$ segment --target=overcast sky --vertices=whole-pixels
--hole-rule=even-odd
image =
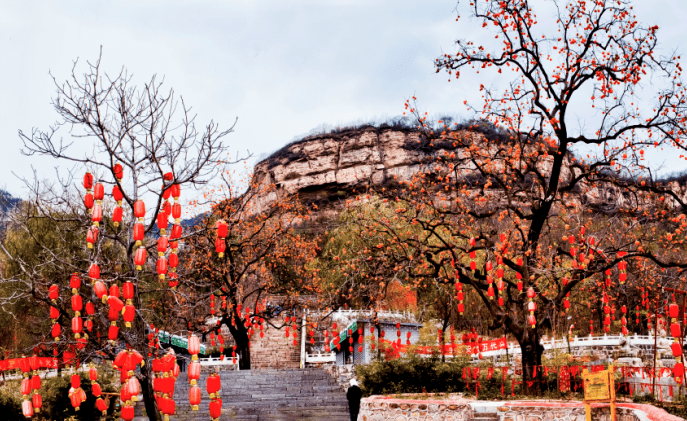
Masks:
[[[401,115],[405,99],[416,94],[423,109],[433,114],[448,113],[467,118],[462,103],[465,99],[477,102],[477,78],[469,77],[448,83],[446,75],[434,73],[433,59],[443,52],[452,52],[455,39],[475,32],[462,3],[459,10],[464,17],[456,23],[456,0],[373,0],[265,1],[261,0],[185,1],[124,1],[80,0],[18,1],[0,0],[0,146],[0,187],[19,197],[25,193],[13,174],[30,177],[32,165],[40,178],[53,178],[56,162],[22,155],[17,130],[46,129],[57,118],[49,102],[56,92],[49,71],[61,82],[70,75],[73,60],[95,60],[102,45],[104,70],[113,73],[125,65],[140,83],[156,73],[192,106],[201,123],[213,119],[226,128],[238,117],[236,131],[227,138],[235,151],[249,151],[257,156],[268,153],[321,125],[333,126]],[[639,21],[660,26],[659,39],[665,49],[685,53],[687,5],[681,0],[643,0],[635,4]],[[534,0],[533,4],[551,5],[552,0]]]

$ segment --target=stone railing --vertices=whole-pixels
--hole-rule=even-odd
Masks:
[[[219,358],[202,358],[199,360],[201,367],[201,372],[228,371],[235,370],[239,370],[239,358],[237,355],[236,360],[236,364],[231,357],[225,357],[223,361]]]

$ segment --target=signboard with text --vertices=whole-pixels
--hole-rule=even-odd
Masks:
[[[613,365],[609,365],[608,369],[591,373],[586,369],[583,370],[582,375],[584,390],[584,400],[586,416],[586,421],[591,421],[591,407],[590,403],[595,402],[609,402],[611,407],[611,421],[616,421],[615,396],[614,371]]]

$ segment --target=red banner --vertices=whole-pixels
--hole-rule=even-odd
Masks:
[[[16,359],[0,360],[0,371],[3,371],[19,369],[19,362],[23,359],[18,358]],[[44,358],[42,357],[37,359],[40,366],[40,368],[56,369],[58,364],[58,359],[54,358]]]

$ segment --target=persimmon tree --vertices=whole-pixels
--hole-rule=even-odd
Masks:
[[[681,78],[681,67],[676,56],[661,57],[657,51],[657,27],[639,24],[628,1],[588,1],[554,2],[556,13],[544,18],[555,25],[539,25],[535,7],[525,0],[470,1],[471,17],[482,24],[486,46],[471,40],[458,40],[455,54],[445,54],[435,61],[437,72],[445,71],[459,80],[461,73],[476,70],[485,81],[480,87],[483,102],[468,106],[477,119],[465,127],[431,122],[418,109],[414,99],[406,102],[407,112],[414,115],[424,135],[415,146],[429,157],[419,173],[380,194],[395,206],[395,217],[360,220],[381,239],[380,250],[391,250],[408,283],[417,287],[434,280],[456,285],[457,298],[475,294],[486,311],[481,311],[491,330],[503,329],[521,344],[524,392],[538,393],[535,367],[541,365],[542,346],[539,335],[557,325],[561,314],[572,303],[583,305],[575,296],[591,293],[591,286],[604,286],[601,295],[603,314],[609,314],[615,289],[629,280],[653,283],[654,292],[667,282],[676,282],[686,261],[677,252],[665,248],[667,236],[663,215],[675,207],[664,192],[648,191],[646,180],[653,184],[652,169],[643,158],[647,148],[675,148],[684,145],[685,123],[685,93]],[[627,276],[628,260],[637,273]],[[485,124],[496,128],[484,136]],[[603,326],[611,325],[610,316],[603,318]],[[505,86],[501,90],[487,86]]]
[[[71,78],[62,84],[55,79],[56,95],[52,102],[59,119],[49,130],[19,131],[25,156],[47,156],[58,161],[62,170],[55,181],[25,180],[28,193],[26,203],[10,216],[10,225],[30,243],[30,249],[19,250],[4,241],[1,249],[7,270],[0,272],[0,287],[14,293],[0,297],[2,306],[23,300],[41,308],[46,320],[53,319],[53,327],[45,330],[35,346],[22,350],[28,354],[32,350],[61,356],[71,352],[82,362],[97,359],[113,359],[123,346],[141,353],[146,361],[137,374],[144,398],[147,415],[152,420],[160,419],[153,389],[151,361],[156,351],[152,325],[185,335],[187,327],[175,318],[176,312],[154,310],[155,301],[164,298],[174,307],[183,308],[182,295],[173,286],[183,286],[189,279],[184,265],[173,263],[178,248],[193,232],[184,232],[180,224],[181,208],[178,196],[213,180],[226,162],[228,147],[224,140],[234,127],[222,130],[214,121],[199,127],[188,107],[154,77],[139,88],[125,69],[114,75],[104,73],[99,59],[88,63],[84,74],[78,74],[78,63],[74,64]],[[50,236],[40,231],[46,224],[51,225]],[[81,238],[78,248],[72,244],[74,238]],[[167,234],[161,232],[172,218]],[[55,248],[60,241],[68,245]],[[174,197],[175,205],[166,199]]]
[[[207,323],[208,318],[216,317],[216,325],[211,327],[210,332],[220,334],[223,325],[227,327],[237,345],[230,356],[238,358],[241,369],[251,369],[250,340],[253,335],[259,335],[267,323],[279,329],[287,325],[283,314],[295,308],[317,308],[322,302],[316,298],[318,289],[305,269],[316,253],[317,238],[305,232],[302,226],[310,217],[311,212],[302,205],[297,196],[286,195],[273,185],[250,181],[247,189],[239,188],[228,172],[222,174],[223,188],[215,194],[211,211],[197,226],[199,234],[189,242],[188,264],[194,275],[188,291],[196,305],[187,308],[189,325],[199,329]],[[292,322],[296,323],[296,315],[292,314]]]

